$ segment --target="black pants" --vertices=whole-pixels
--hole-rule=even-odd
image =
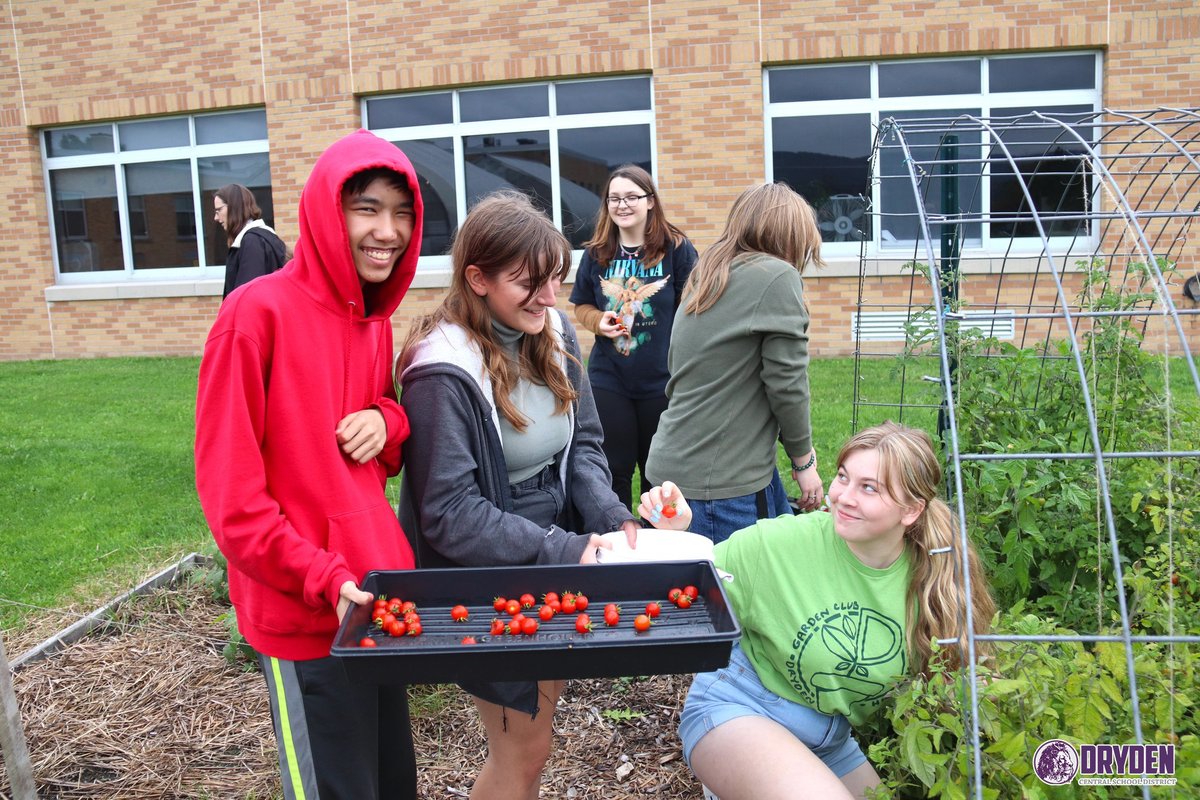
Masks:
[[[408,710],[406,686],[365,684],[349,681],[341,661],[332,657],[302,661],[289,661],[260,656],[259,660],[268,686],[278,748],[284,796],[289,800],[302,796],[310,800],[416,800],[416,764]]]
[[[603,448],[612,474],[612,489],[626,507],[632,507],[632,482],[635,465],[644,474],[651,441],[657,429],[660,416],[669,405],[665,395],[642,399],[632,399],[616,392],[595,388],[593,392],[598,413],[604,434]]]

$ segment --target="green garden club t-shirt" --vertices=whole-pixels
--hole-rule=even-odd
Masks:
[[[909,573],[907,552],[886,569],[872,569],[858,560],[836,532],[829,512],[816,512],[761,521],[715,546],[714,564],[735,577],[724,586],[743,631],[740,646],[754,666],[763,685],[780,696],[827,714],[840,713],[856,726],[873,713],[892,683],[906,672],[908,656],[904,637],[906,594]]]

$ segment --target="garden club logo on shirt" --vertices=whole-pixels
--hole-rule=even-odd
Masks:
[[[1175,785],[1175,748],[1173,744],[1081,744],[1078,749],[1062,739],[1051,739],[1040,744],[1033,756],[1033,769],[1041,781],[1049,785],[1065,785],[1076,779],[1079,785]]]

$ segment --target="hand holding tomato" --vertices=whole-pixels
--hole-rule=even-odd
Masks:
[[[351,604],[366,605],[372,605],[375,600],[374,596],[367,592],[360,590],[354,581],[346,581],[341,586],[339,592],[339,599],[335,608],[336,614],[340,624]]]
[[[615,339],[622,335],[627,335],[621,322],[615,311],[608,310],[603,313],[598,325],[597,334],[608,338]]]
[[[687,530],[692,518],[692,512],[681,492],[675,484],[665,480],[662,485],[652,487],[649,491],[642,494],[638,512],[641,517],[657,528],[675,530]]]

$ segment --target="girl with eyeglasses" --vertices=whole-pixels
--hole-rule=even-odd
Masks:
[[[799,503],[805,511],[820,507],[823,492],[810,430],[808,367],[808,315],[801,272],[810,264],[819,265],[821,236],[814,211],[802,197],[784,184],[766,183],[747,189],[734,202],[723,233],[698,262],[682,292],[683,307],[675,320],[669,359],[668,408],[663,414],[646,463],[646,485],[673,481],[689,499],[695,518],[691,530],[719,542],[757,520],[792,513],[776,464],[778,441],[791,459],[792,473],[803,494]]]
[[[261,219],[262,213],[252,192],[245,185],[229,184],[218,189],[214,197],[214,220],[227,236],[228,249],[223,297],[250,280],[275,271],[287,262],[286,246],[277,233]]]
[[[652,178],[643,168],[628,164],[617,168],[606,181],[592,239],[586,245],[569,301],[575,304],[575,318],[596,336],[587,367],[604,433],[603,447],[612,475],[612,489],[627,506],[631,504],[634,467],[639,466],[644,474],[651,441],[667,403],[665,388],[669,377],[667,357],[673,323],[682,290],[698,257],[695,247],[677,227],[669,222]]]

